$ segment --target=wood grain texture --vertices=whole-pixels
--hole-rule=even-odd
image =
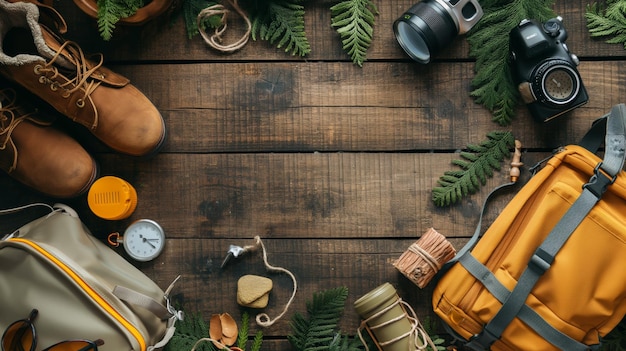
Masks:
[[[171,131],[166,151],[227,152],[266,151],[350,151],[372,150],[381,151],[456,150],[483,139],[492,130],[511,130],[529,148],[551,148],[578,141],[592,121],[606,113],[626,95],[626,64],[610,61],[599,65],[588,62],[581,63],[580,70],[589,95],[589,103],[565,116],[547,124],[535,123],[521,103],[511,126],[502,127],[493,122],[491,113],[469,96],[473,71],[470,63],[449,64],[443,63],[421,66],[389,62],[373,63],[362,69],[348,63],[236,63],[225,65],[208,64],[127,66],[117,67],[119,71],[130,77],[161,110]]]
[[[285,53],[283,49],[277,49],[265,41],[253,41],[233,55],[223,55],[208,47],[199,36],[188,39],[185,30],[182,16],[175,16],[169,19],[163,19],[140,28],[118,26],[111,42],[104,42],[98,36],[95,21],[83,14],[69,2],[57,0],[55,5],[66,18],[70,19],[68,37],[78,41],[91,51],[105,52],[109,60],[134,61],[138,60],[159,61],[182,61],[193,60],[222,62],[232,60],[259,61],[287,61],[328,60],[349,62],[349,57],[341,50],[341,38],[331,26],[330,6],[338,2],[333,0],[311,1],[307,2],[305,8],[305,30],[311,46],[311,54],[305,57],[294,56]],[[581,0],[573,1],[557,1],[553,8],[556,14],[562,16],[569,35],[567,42],[573,52],[582,58],[595,57],[624,57],[624,51],[617,45],[606,44],[602,39],[590,39],[584,18],[585,6],[590,2]],[[374,1],[380,11],[375,19],[374,35],[371,47],[368,51],[368,60],[373,61],[390,59],[408,61],[409,59],[397,43],[392,27],[395,20],[418,1],[409,0]],[[463,36],[459,36],[447,47],[437,55],[436,60],[456,60],[468,58],[469,47]],[[229,19],[229,26],[233,27],[233,36],[241,35],[244,25],[235,15]]]
[[[290,334],[289,320],[295,311],[306,315],[306,301],[312,299],[314,293],[341,286],[348,287],[349,295],[340,327],[346,332],[354,333],[358,324],[358,317],[352,307],[355,300],[377,286],[379,282],[389,281],[396,286],[399,296],[416,307],[421,319],[431,315],[429,305],[432,286],[420,289],[401,274],[392,264],[416,239],[397,240],[392,239],[356,240],[334,239],[330,240],[308,239],[265,239],[262,240],[267,250],[269,264],[289,269],[298,279],[297,297],[287,317],[264,331],[265,335],[278,336]],[[144,270],[159,283],[166,284],[178,274],[173,268],[183,261],[187,270],[183,273],[177,298],[189,309],[208,315],[233,310],[233,315],[242,313],[236,302],[236,291],[237,281],[242,275],[253,274],[271,278],[274,284],[268,307],[264,309],[273,319],[282,311],[292,292],[292,283],[287,275],[269,273],[264,269],[261,254],[257,252],[244,255],[232,261],[222,270],[220,266],[229,244],[246,245],[254,243],[252,237],[233,240],[178,240],[169,242],[163,258],[145,265]],[[252,309],[247,311],[253,316],[261,311]],[[455,240],[457,246],[462,242]]]
[[[2,172],[0,178],[0,209],[35,202],[64,202],[75,208],[94,235],[102,239],[139,218],[157,219],[168,235],[165,252],[153,262],[136,264],[163,288],[180,273],[183,278],[174,295],[188,312],[200,312],[207,318],[213,313],[229,312],[238,318],[242,311],[236,304],[236,280],[245,273],[270,276],[276,285],[266,312],[275,317],[289,296],[291,284],[287,276],[266,274],[259,254],[244,256],[223,269],[218,268],[230,244],[247,245],[256,234],[264,238],[271,263],[293,271],[300,285],[294,305],[284,319],[267,330],[263,350],[290,351],[288,319],[296,312],[305,313],[305,302],[322,290],[346,285],[350,292],[340,329],[354,334],[359,321],[351,306],[357,298],[388,280],[422,317],[430,315],[431,286],[421,291],[392,267],[392,261],[431,226],[447,236],[460,249],[476,226],[483,199],[492,188],[507,181],[508,162],[477,193],[448,208],[436,208],[431,201],[431,192],[441,174],[455,168],[450,164],[469,143],[480,143],[491,130],[510,130],[523,144],[522,184],[528,177],[528,167],[549,155],[554,148],[577,142],[595,119],[626,98],[626,51],[620,46],[589,38],[584,18],[586,1],[556,1],[555,11],[563,17],[569,33],[568,46],[581,58],[580,71],[591,99],[584,106],[548,124],[535,123],[521,104],[512,125],[503,127],[492,122],[490,113],[469,96],[475,67],[466,40],[460,36],[429,65],[420,65],[409,60],[395,40],[391,23],[415,2],[406,0],[375,1],[378,7],[374,39],[363,69],[352,64],[342,50],[339,37],[329,24],[331,0],[307,1],[305,22],[313,53],[304,58],[292,56],[261,41],[253,41],[234,55],[221,55],[208,48],[200,38],[187,39],[181,18],[153,23],[141,28],[119,28],[111,42],[103,42],[98,36],[93,20],[80,13],[71,1],[53,1],[68,23],[67,37],[76,41],[88,52],[104,52],[107,66],[126,76],[153,101],[164,117],[169,134],[161,154],[147,161],[116,154],[95,140],[91,134],[60,115],[56,124],[80,141],[99,161],[101,175],[116,175],[129,181],[138,191],[139,202],[135,214],[123,221],[106,221],[95,217],[89,210],[84,196],[73,199],[51,199],[25,187]],[[28,212],[0,217],[0,233],[10,232],[42,212]],[[495,200],[487,210],[486,224],[490,224],[514,193],[514,189]]]

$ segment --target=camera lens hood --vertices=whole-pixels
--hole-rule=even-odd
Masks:
[[[413,6],[394,22],[393,27],[396,38],[402,48],[414,60],[424,64],[430,62],[432,56],[452,41],[456,35],[465,33],[471,29],[483,15],[482,9],[476,0],[424,0]]]

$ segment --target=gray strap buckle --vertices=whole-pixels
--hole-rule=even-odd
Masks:
[[[617,174],[611,177],[607,174],[606,174],[602,168],[603,162],[599,162],[594,169],[594,173],[590,179],[589,182],[583,185],[583,189],[588,190],[596,196],[596,198],[600,198],[606,190],[608,186],[614,183],[617,177]]]

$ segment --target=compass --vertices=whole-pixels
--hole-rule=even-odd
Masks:
[[[115,246],[119,246],[119,244],[123,244],[125,250],[130,257],[138,261],[149,261],[154,259],[163,251],[165,243],[165,233],[161,226],[155,221],[148,219],[140,219],[130,224],[121,237],[118,233],[109,234],[109,243]]]

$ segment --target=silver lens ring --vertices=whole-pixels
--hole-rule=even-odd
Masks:
[[[556,105],[566,105],[573,101],[578,95],[581,85],[579,76],[575,70],[565,60],[547,61],[537,69],[535,89],[534,89],[538,99]]]

